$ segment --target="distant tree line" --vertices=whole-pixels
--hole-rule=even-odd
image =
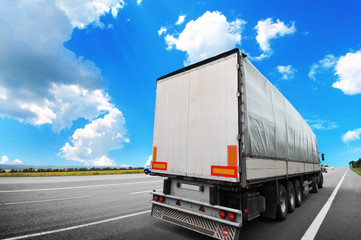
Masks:
[[[361,159],[360,157],[357,161],[353,161],[349,162],[349,165],[355,168],[361,168]]]
[[[110,167],[102,168],[98,168],[94,167],[90,168],[84,168],[86,167],[82,168],[73,168],[53,169],[36,169],[32,168],[22,169],[12,169],[8,172],[13,173],[19,173],[24,172],[22,173],[37,172],[63,172],[82,171],[101,171],[120,170],[127,170],[140,169],[144,169],[141,167],[130,167],[126,168],[122,167],[118,168],[114,167],[115,168]],[[6,172],[4,169],[0,169],[0,173],[4,173]]]

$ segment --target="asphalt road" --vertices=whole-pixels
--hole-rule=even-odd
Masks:
[[[175,239],[211,239],[207,237],[189,230],[150,217],[150,189],[162,189],[162,178],[149,176],[142,174],[135,175],[117,175],[73,177],[21,178],[0,178],[0,238],[29,239]],[[325,177],[324,188],[320,189],[319,193],[306,196],[301,207],[296,209],[294,213],[288,215],[286,221],[282,222],[261,218],[245,223],[242,229],[240,239],[302,239],[313,222],[330,197],[346,171],[347,172],[332,203],[317,232],[314,239],[361,239],[361,176],[346,168],[336,168],[323,175]]]

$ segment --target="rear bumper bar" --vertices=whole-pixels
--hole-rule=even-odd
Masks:
[[[211,237],[219,239],[228,240],[238,239],[240,231],[240,227],[232,226],[236,223],[232,223],[232,225],[219,221],[219,219],[215,220],[208,218],[204,216],[200,216],[201,214],[190,213],[181,209],[177,209],[173,206],[169,206],[158,202],[150,201],[153,203],[152,206],[151,215],[156,218],[175,224],[180,226],[200,233]]]

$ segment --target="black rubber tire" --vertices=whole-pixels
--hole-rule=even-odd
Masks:
[[[318,178],[318,188],[323,188],[323,177],[322,172],[320,172]]]
[[[313,193],[318,193],[318,187],[317,178],[316,176],[313,180],[312,184],[312,188],[310,192]]]
[[[294,211],[295,207],[295,190],[293,185],[291,181],[287,181],[286,186],[287,196],[288,212],[288,213],[292,213]]]
[[[287,193],[285,187],[281,184],[279,184],[279,194],[280,202],[277,206],[277,210],[276,217],[278,221],[284,221],[287,217],[288,206],[287,201]]]
[[[302,204],[302,188],[300,183],[299,180],[296,179],[294,182],[295,194],[295,205],[296,207],[300,207]]]

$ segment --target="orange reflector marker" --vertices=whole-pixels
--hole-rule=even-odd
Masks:
[[[237,178],[237,167],[233,167],[217,166],[211,166],[211,175],[216,176],[228,177]]]
[[[236,167],[237,165],[237,146],[235,145],[228,145],[228,166],[232,167]]]
[[[232,222],[235,218],[235,217],[234,213],[230,213],[232,212],[228,213],[228,217]]]
[[[167,170],[167,162],[153,162],[152,165],[152,169],[159,170]]]
[[[151,161],[156,162],[157,158],[157,147],[153,147],[153,155],[152,153],[153,160]]]
[[[226,215],[225,211],[221,210],[219,211],[219,215],[221,218],[225,218],[226,216]]]
[[[205,210],[203,206],[201,205],[199,209],[199,211],[205,212]]]

